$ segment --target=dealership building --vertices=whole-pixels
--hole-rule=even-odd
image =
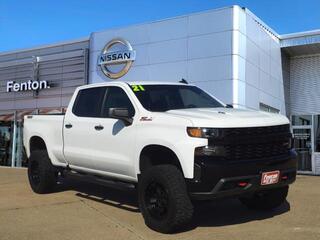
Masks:
[[[57,113],[64,112],[75,88],[85,84],[110,81],[170,81],[177,82],[183,79],[202,88],[226,103],[231,104],[236,108],[245,108],[287,115],[291,121],[295,147],[298,153],[299,171],[306,174],[320,175],[320,30],[279,35],[245,7],[231,6],[148,23],[113,29],[92,33],[88,38],[22,50],[0,53],[0,165],[16,167],[26,166],[26,158],[22,146],[23,116],[27,114]]]

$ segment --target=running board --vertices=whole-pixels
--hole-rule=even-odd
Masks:
[[[88,173],[73,171],[75,170],[66,170],[63,175],[66,177],[69,177],[76,178],[76,180],[81,180],[92,183],[97,183],[106,186],[121,189],[134,189],[136,188],[136,184],[119,180],[117,179],[109,178],[101,176],[88,174]]]

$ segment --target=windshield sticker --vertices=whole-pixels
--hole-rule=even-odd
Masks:
[[[143,91],[145,91],[144,87],[141,85],[132,85],[131,87],[134,92]]]

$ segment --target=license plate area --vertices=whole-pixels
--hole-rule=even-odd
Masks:
[[[278,183],[280,175],[280,171],[276,170],[278,171],[264,172],[262,173],[261,180],[261,185],[270,185]]]

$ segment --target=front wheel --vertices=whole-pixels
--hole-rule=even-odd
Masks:
[[[187,192],[185,181],[181,172],[175,166],[169,165],[161,165],[152,167],[142,174],[139,180],[139,206],[147,226],[156,231],[164,233],[169,233],[187,224],[192,219],[193,213],[193,207]]]
[[[283,203],[285,202],[288,192],[288,186],[284,187],[261,191],[253,194],[253,196],[240,198],[240,201],[246,206],[250,209],[259,210],[269,210],[274,209],[278,207]]]
[[[53,192],[55,187],[57,183],[57,178],[58,172],[57,170],[52,164],[47,153],[47,151],[43,150],[40,150],[32,152],[28,163],[28,177],[30,185],[33,191],[40,194]]]

